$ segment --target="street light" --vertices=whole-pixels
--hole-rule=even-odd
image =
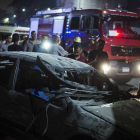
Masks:
[[[14,19],[16,16],[17,15],[13,15]]]
[[[9,18],[5,18],[3,19],[4,23],[9,23]]]
[[[48,11],[51,10],[49,7],[47,9]]]
[[[27,11],[25,10],[27,9],[22,9],[23,12]]]

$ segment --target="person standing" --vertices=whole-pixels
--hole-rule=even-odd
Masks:
[[[28,39],[29,38],[25,35],[24,37],[23,35],[23,42],[22,40],[21,46],[23,46],[23,48]]]
[[[32,52],[35,44],[39,44],[39,42],[36,38],[36,33],[37,32],[33,31],[31,33],[31,38],[28,40],[26,42],[24,46],[24,51],[28,52]]]
[[[60,36],[58,35],[54,35],[52,39],[52,43],[53,43],[52,47],[51,54],[63,56],[67,56],[68,54],[68,52],[64,50],[62,46],[60,46],[60,41],[61,43]]]
[[[109,65],[109,61],[107,52],[103,51],[105,43],[106,42],[102,39],[99,39],[97,43],[96,44],[96,49],[91,51],[88,55],[88,63],[90,64],[95,68],[102,71],[102,64],[106,63],[107,64]]]
[[[23,51],[23,47],[19,45],[17,44],[19,44],[19,40],[20,38],[18,34],[16,33],[14,34],[13,34],[12,38],[12,42],[15,44],[8,46],[8,51]]]
[[[102,66],[104,65],[102,64],[106,64],[109,65],[109,60],[107,52],[103,51],[105,43],[105,42],[104,40],[100,38],[96,44],[96,49],[91,51],[88,56],[88,64],[93,66],[94,68],[103,72]],[[95,78],[93,79],[89,79],[93,82],[89,82],[93,84],[92,85],[96,86],[99,90],[102,90],[103,88],[103,82],[99,79]]]
[[[2,45],[6,43],[6,37],[5,39],[6,35],[4,34],[1,35],[2,39],[0,42],[0,53],[2,51],[1,46],[2,48]]]
[[[70,55],[68,55],[68,58],[71,58],[76,60],[79,61],[86,63],[87,63],[87,58],[83,55],[82,54],[82,46],[79,44],[75,44],[74,47],[74,53]]]
[[[33,52],[48,53],[49,53],[49,49],[51,44],[48,39],[48,35],[42,35],[41,42],[40,44],[35,44],[33,50]]]
[[[1,45],[3,46],[1,47],[2,51],[8,51],[8,46],[12,44],[12,40],[11,35],[6,35],[6,43]]]
[[[74,45],[79,44],[81,44],[81,39],[78,35],[74,40],[73,43],[74,44],[70,46],[68,50],[69,53],[73,53],[74,51]]]

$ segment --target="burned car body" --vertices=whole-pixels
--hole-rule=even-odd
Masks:
[[[33,140],[37,139],[50,140],[127,140],[140,140],[140,102],[132,95],[127,92],[120,91],[110,82],[106,76],[88,65],[71,59],[47,54],[21,52],[4,52],[0,54],[0,136],[8,136],[15,139]],[[95,87],[91,85],[90,78],[98,78],[108,84],[108,89],[112,89],[109,91],[100,91]]]

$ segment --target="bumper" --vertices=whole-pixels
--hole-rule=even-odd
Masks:
[[[140,71],[139,67],[140,65],[140,61],[133,62],[129,63],[127,63],[123,61],[110,61],[110,67],[109,72],[108,70],[105,74],[110,78],[114,78],[118,77],[117,78],[119,77],[124,78],[122,77],[126,78],[124,77],[131,78],[140,78]]]

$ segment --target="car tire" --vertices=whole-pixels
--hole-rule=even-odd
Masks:
[[[130,81],[131,81],[132,78],[122,78],[124,79],[120,78],[113,78],[113,81],[117,83],[117,84],[121,84],[122,85],[128,83]]]

